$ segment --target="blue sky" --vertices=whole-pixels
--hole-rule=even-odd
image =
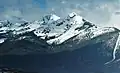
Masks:
[[[118,20],[117,19],[119,18],[117,14],[117,17],[112,15],[117,11],[120,11],[120,0],[1,0],[0,5],[0,20],[4,20],[6,19],[10,20],[14,20],[13,18],[14,16],[24,18],[26,20],[32,21],[34,20],[38,20],[42,17],[40,16],[44,16],[44,15],[53,13],[59,16],[64,17],[68,15],[68,13],[73,12],[75,12],[79,14],[85,18],[97,24],[105,24],[112,20],[112,23],[114,23],[114,22],[113,18],[114,19],[118,21],[115,22],[120,23]],[[102,18],[100,17],[103,16]]]
[[[44,8],[43,9],[47,7],[47,5],[46,0],[33,0],[40,5],[40,8]]]

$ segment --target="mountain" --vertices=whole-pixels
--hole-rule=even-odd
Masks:
[[[85,73],[119,73],[120,71],[119,67],[120,65],[120,30],[114,27],[104,27],[98,26],[85,19],[74,12],[69,14],[68,15],[68,16],[64,18],[60,18],[60,17],[53,14],[48,15],[44,16],[39,20],[34,21],[30,22],[26,21],[21,23],[12,23],[10,20],[0,21],[0,56],[1,60],[0,65],[0,72],[2,71],[6,72],[10,71],[19,72],[23,73],[24,72],[18,69],[21,69],[28,73],[31,72],[46,73],[50,72],[51,73],[76,73],[80,72]]]
[[[12,23],[9,21],[0,21],[0,55],[15,54],[19,55],[32,54],[38,53],[41,54],[47,54],[60,52],[65,51],[72,51],[76,49],[79,49],[87,45],[94,44],[102,42],[104,42],[110,47],[114,50],[114,56],[116,51],[116,50],[120,48],[119,45],[120,39],[120,30],[116,29],[118,28],[110,27],[101,27],[94,24],[86,20],[74,12],[72,13],[70,13],[66,18],[62,19],[59,17],[53,14],[44,16],[44,17],[37,21],[20,23]]]

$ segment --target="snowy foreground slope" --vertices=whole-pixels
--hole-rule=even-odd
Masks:
[[[14,24],[8,21],[0,21],[0,55],[12,54],[16,54],[20,55],[27,54],[38,53],[42,54],[55,53],[65,51],[72,51],[76,49],[79,49],[89,44],[94,44],[102,42],[106,42],[107,44],[107,46],[109,46],[114,50],[113,55],[115,55],[116,50],[120,48],[119,45],[120,32],[117,28],[111,27],[99,27],[87,21],[80,16],[73,12],[74,13],[69,14],[66,18],[62,19],[61,18],[57,16],[52,14],[50,15],[44,16],[41,20],[32,22],[16,23]]]

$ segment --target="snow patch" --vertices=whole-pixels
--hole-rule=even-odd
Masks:
[[[75,12],[73,12],[68,15],[69,17],[73,17],[77,15]]]
[[[7,39],[6,38],[2,38],[1,40],[0,38],[0,44],[3,43],[5,43],[3,42]]]
[[[59,44],[60,44],[69,39],[77,35],[81,32],[83,32],[83,30],[79,31],[74,29],[81,27],[82,24],[83,26],[84,21],[83,23],[82,19],[78,19],[82,22],[79,22],[79,24],[74,24],[70,29],[60,36],[54,39],[48,40],[47,43],[50,44],[54,44],[52,43]]]
[[[74,20],[76,24],[81,24],[82,21],[83,23],[82,18],[81,16],[75,16],[73,20]]]
[[[51,20],[56,21],[60,19],[61,18],[53,14],[50,19]]]

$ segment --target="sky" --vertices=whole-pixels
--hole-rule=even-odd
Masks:
[[[78,13],[80,15],[84,18],[98,25],[111,26],[119,27],[120,29],[120,20],[119,22],[120,16],[120,0],[0,0],[0,20],[13,20],[13,21],[17,18],[15,17],[19,17],[29,21],[38,20],[42,17],[49,14],[55,14],[61,17],[62,18],[66,17],[69,13],[74,12]]]

